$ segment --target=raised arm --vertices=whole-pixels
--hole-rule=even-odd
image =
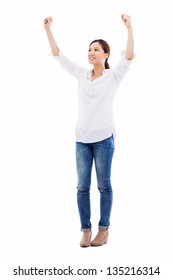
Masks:
[[[127,28],[128,35],[127,40],[127,42],[125,54],[125,58],[129,60],[133,59],[134,55],[134,43],[133,32],[131,23],[131,19],[129,15],[123,14],[125,15],[121,15],[122,19],[124,23]]]
[[[59,54],[59,49],[55,40],[53,34],[51,30],[51,25],[53,21],[51,17],[46,17],[44,20],[44,27],[46,31],[48,39],[52,52],[54,56],[58,56]]]

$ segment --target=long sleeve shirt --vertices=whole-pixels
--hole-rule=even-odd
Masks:
[[[67,57],[60,50],[59,56],[54,57],[59,61],[60,65],[68,71],[68,73],[76,77],[78,82],[78,116],[75,131],[76,141],[84,143],[91,143],[100,141],[109,137],[113,134],[114,138],[116,136],[116,132],[114,120],[113,104],[114,100],[115,94],[124,76],[128,71],[132,60],[128,60],[124,58],[123,51],[121,57],[117,67],[109,69],[104,70],[101,76],[92,81],[91,78],[92,71],[82,67],[72,61]]]

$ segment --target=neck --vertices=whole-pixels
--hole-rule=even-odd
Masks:
[[[93,74],[98,75],[102,74],[102,73],[105,69],[106,68],[102,65],[103,66],[94,66],[93,71],[92,69],[93,73]]]

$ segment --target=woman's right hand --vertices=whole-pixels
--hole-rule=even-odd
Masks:
[[[45,29],[49,29],[53,21],[51,17],[46,17],[44,20],[44,27]]]

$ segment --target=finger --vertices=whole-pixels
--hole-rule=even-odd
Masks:
[[[52,17],[47,17],[47,20],[50,22],[52,22]]]
[[[50,21],[52,21],[52,18],[50,17],[46,17],[45,20]]]
[[[126,23],[127,21],[127,15],[125,14],[123,14],[122,17],[123,22]]]

